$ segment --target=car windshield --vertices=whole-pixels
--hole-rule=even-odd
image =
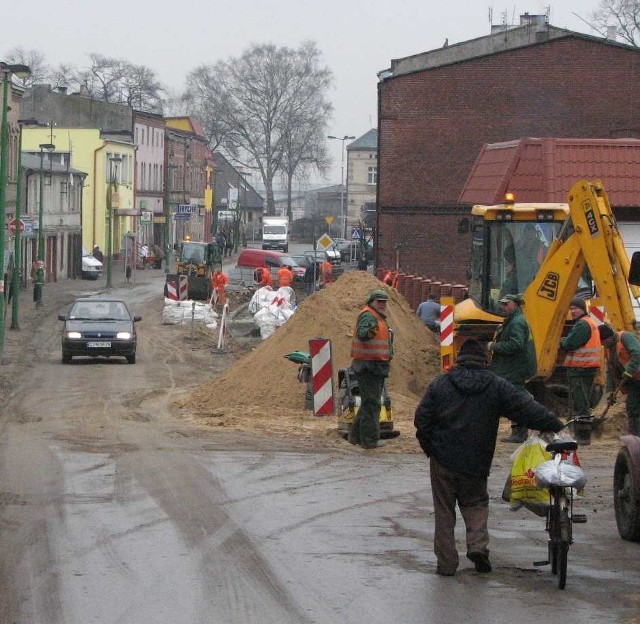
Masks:
[[[69,316],[70,319],[77,320],[129,320],[130,316],[126,307],[122,302],[114,301],[81,301],[74,304],[71,309]]]

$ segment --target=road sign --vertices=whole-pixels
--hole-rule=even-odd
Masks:
[[[141,214],[141,218],[140,220],[141,224],[151,224],[152,222],[153,216],[153,212],[149,211],[142,211]]]
[[[178,221],[183,220],[190,220],[191,216],[191,214],[185,213],[175,213],[173,216],[174,220]]]
[[[197,214],[198,210],[198,206],[195,204],[179,204],[177,207],[177,214]]]
[[[334,219],[334,216],[325,216],[325,220],[326,222],[329,226],[333,223]]]
[[[17,230],[17,223],[16,219],[12,219],[8,224],[8,230],[10,234],[15,234]],[[25,224],[21,219],[19,222],[19,230],[21,234],[24,233],[25,229]]]
[[[217,211],[218,219],[226,221],[230,220],[234,220],[236,215],[236,212],[232,210],[219,210]]]
[[[334,245],[334,241],[328,234],[324,234],[317,240],[317,246],[325,251],[330,248]]]

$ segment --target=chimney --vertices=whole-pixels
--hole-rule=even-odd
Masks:
[[[614,25],[608,25],[607,28],[607,33],[606,38],[607,40],[616,41],[617,39],[617,27]]]

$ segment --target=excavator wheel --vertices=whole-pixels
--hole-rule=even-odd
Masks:
[[[619,534],[624,540],[633,541],[640,541],[640,485],[637,481],[639,476],[634,468],[629,448],[624,447],[619,451],[616,461],[614,471],[614,504],[615,516]]]

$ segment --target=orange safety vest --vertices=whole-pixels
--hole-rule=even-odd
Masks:
[[[568,352],[566,356],[563,364],[568,367],[585,368],[599,368],[601,363],[602,347],[597,327],[594,320],[588,316],[583,316],[578,320],[583,320],[588,323],[591,329],[591,337],[585,344],[574,351]]]
[[[333,278],[332,267],[331,263],[328,261],[324,261],[321,266],[321,271],[323,280],[325,284],[333,282]]]
[[[631,358],[630,354],[622,342],[622,336],[624,332],[618,332],[618,340],[616,346],[616,350],[618,361],[626,370],[626,366]],[[635,373],[633,378],[640,381],[640,371]],[[626,394],[627,390],[623,386],[622,390],[623,394]]]
[[[390,332],[386,321],[376,310],[369,306],[365,306],[360,312],[358,319],[363,312],[371,312],[377,320],[377,332],[374,338],[365,341],[358,339],[357,326],[357,320],[353,335],[351,354],[352,359],[371,361],[390,361],[391,357],[391,345]]]
[[[278,271],[278,282],[280,287],[290,287],[293,282],[293,274],[289,268],[284,267]]]
[[[270,269],[266,267],[261,267],[258,269],[260,272],[260,278],[258,281],[260,286],[272,286],[273,282]]]

